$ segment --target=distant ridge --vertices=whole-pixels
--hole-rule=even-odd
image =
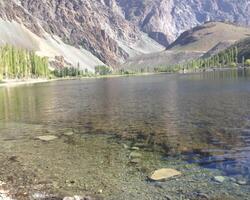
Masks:
[[[195,27],[194,28],[184,32],[166,49],[169,50],[174,50],[197,51],[201,51],[206,52],[210,50],[220,43],[222,42],[224,43],[228,42],[229,43],[235,42],[250,36],[250,28],[237,25],[227,22],[206,22],[205,24]]]

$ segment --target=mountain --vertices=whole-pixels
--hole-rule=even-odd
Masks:
[[[88,0],[0,0],[0,45],[8,43],[16,46],[30,49],[35,51],[38,55],[45,56],[62,63],[62,56],[65,60],[65,63],[75,66],[79,64],[81,68],[87,68],[93,71],[95,66],[106,64],[115,67],[135,57],[145,57],[145,54],[157,55],[157,52],[161,52],[174,41],[180,34],[209,20],[222,21],[228,21],[243,25],[250,25],[250,4],[248,0],[241,0],[240,3],[232,0],[189,0],[185,1],[177,0],[99,0],[92,1]]]
[[[167,50],[176,50],[197,51],[201,51],[206,52],[216,46],[223,46],[222,43],[226,44],[224,43],[232,44],[237,41],[245,38],[250,36],[250,28],[248,28],[229,23],[217,22],[208,22],[203,25],[197,26],[196,27],[182,33],[172,44],[168,46]]]
[[[0,28],[1,44],[7,43],[36,51],[40,55],[47,56],[52,59],[56,56],[62,56],[75,67],[79,63],[82,68],[88,68],[92,71],[94,66],[103,64],[103,63],[114,66],[118,63],[125,61],[129,57],[141,54],[163,50],[164,48],[156,42],[149,38],[146,34],[141,32],[137,27],[127,21],[117,13],[113,12],[103,1],[77,0],[70,1],[66,0],[52,0],[48,1],[32,0],[0,0]]]
[[[118,5],[120,6],[126,19],[132,22],[136,25],[143,31],[147,33],[157,41],[167,47],[171,43],[183,32],[191,28],[202,24],[207,21],[226,21],[236,23],[236,24],[250,26],[250,2],[247,0],[242,0],[238,1],[232,0],[184,0],[143,0],[139,1],[135,0],[116,0]]]
[[[133,70],[138,70],[147,68],[151,71],[156,67],[183,63],[201,57],[208,57],[226,49],[238,41],[242,40],[250,36],[250,28],[245,27],[229,23],[219,22],[208,22],[203,24],[182,33],[173,43],[168,46],[167,50],[161,52],[138,56],[130,59],[121,66],[121,68]]]

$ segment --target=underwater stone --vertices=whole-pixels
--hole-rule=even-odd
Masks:
[[[75,133],[72,131],[67,131],[69,132],[64,132],[63,135],[66,136],[71,136]]]
[[[44,136],[40,136],[36,138],[43,141],[51,141],[56,139],[59,137],[52,135],[46,135]]]
[[[181,175],[181,172],[178,171],[174,169],[162,168],[164,169],[161,169],[154,171],[150,177],[149,178],[154,181],[163,181],[168,179],[172,177]]]
[[[221,176],[216,176],[212,179],[215,181],[219,183],[223,183],[225,181],[225,177]]]
[[[141,158],[142,156],[143,155],[137,152],[131,152],[129,158],[132,159],[137,158]]]

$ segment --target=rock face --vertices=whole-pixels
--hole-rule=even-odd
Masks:
[[[143,0],[139,1],[135,0],[116,0],[123,11],[126,19],[132,22],[140,27],[140,29],[147,33],[157,41],[166,46],[177,38],[184,31],[208,21],[227,21],[236,23],[242,25],[250,25],[250,4],[248,0],[241,0],[240,2],[232,0],[185,0],[187,1],[179,0]]]

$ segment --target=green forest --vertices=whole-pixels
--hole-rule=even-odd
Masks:
[[[24,49],[14,47],[9,45],[4,45],[6,46],[0,47],[0,80],[7,79],[16,79],[33,78],[37,78],[41,77],[45,78],[49,76],[48,59],[45,57],[40,57],[36,55],[35,56],[35,52],[26,50]]]

